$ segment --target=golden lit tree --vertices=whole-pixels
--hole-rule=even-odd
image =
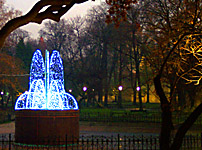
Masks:
[[[188,84],[193,83],[197,86],[200,82],[202,78],[202,73],[201,69],[202,65],[202,46],[201,35],[195,34],[197,35],[190,35],[186,37],[179,47],[179,54],[178,52],[179,57],[174,62],[176,63],[174,63],[177,69],[178,69],[177,74],[179,77],[184,79],[187,83]]]
[[[144,2],[143,21],[145,26],[144,27],[145,34],[148,36],[148,40],[150,43],[150,47],[148,47],[151,51],[150,58],[153,54],[151,61],[156,68],[156,75],[154,81],[155,89],[159,98],[161,104],[162,118],[160,138],[160,149],[165,150],[176,150],[180,149],[182,142],[183,138],[186,133],[196,120],[202,112],[202,104],[200,104],[180,126],[177,130],[174,140],[171,143],[171,133],[173,129],[172,115],[173,105],[173,101],[172,97],[168,97],[165,93],[162,82],[165,75],[171,73],[173,68],[175,68],[179,77],[182,77],[188,81],[192,82],[196,82],[200,80],[200,76],[198,70],[201,64],[200,57],[200,47],[199,40],[196,41],[195,35],[200,35],[202,30],[201,21],[201,12],[202,8],[201,5],[201,1],[187,1],[175,0],[171,1],[155,0],[146,0]],[[199,52],[197,54],[193,51]],[[195,74],[198,73],[198,76]],[[175,87],[173,84],[173,88]]]

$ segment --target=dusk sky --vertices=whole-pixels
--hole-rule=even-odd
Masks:
[[[66,18],[66,19],[78,16],[82,16],[86,14],[87,10],[93,6],[94,5],[100,4],[100,0],[98,0],[95,2],[93,2],[89,0],[90,1],[81,4],[77,4],[72,7],[62,18]],[[27,13],[34,5],[38,0],[6,0],[6,5],[7,3],[9,7],[14,7],[12,8],[17,9],[23,12],[23,14]],[[34,38],[37,38],[38,34],[38,32],[43,26],[42,24],[40,25],[32,23],[29,24],[21,28],[24,29],[30,32],[31,32],[31,36]]]

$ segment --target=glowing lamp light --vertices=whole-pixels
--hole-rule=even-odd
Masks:
[[[135,88],[137,89],[135,90],[140,91],[140,87],[139,86]]]
[[[72,91],[72,89],[69,89],[70,94]]]
[[[85,92],[87,91],[87,87],[84,86],[83,89],[84,93]]]
[[[68,93],[65,92],[64,85],[64,80],[63,67],[62,60],[58,51],[54,50],[52,53],[50,60],[49,57],[49,51],[46,51],[45,58],[45,64],[40,50],[36,50],[34,53],[32,60],[30,72],[29,85],[29,90],[20,95],[17,100],[15,106],[15,110],[26,109],[31,109],[52,110],[61,110],[78,109],[78,105],[77,102],[73,96]]]
[[[2,91],[1,94],[2,95],[5,93]]]
[[[121,87],[120,85],[118,88],[119,91],[122,91],[123,89],[122,85]]]

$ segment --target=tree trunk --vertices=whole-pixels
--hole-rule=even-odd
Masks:
[[[118,75],[119,81],[119,86],[122,86],[122,75],[123,69],[122,71],[123,67],[123,62],[122,53],[122,49],[120,45],[120,49],[119,64],[119,77]],[[119,91],[118,94],[118,107],[121,108],[122,108],[122,93],[121,92],[123,91]]]
[[[142,92],[141,86],[140,71],[140,62],[139,58],[140,60],[139,55],[139,49],[137,46],[134,51],[135,55],[136,69],[136,77],[138,84],[137,86],[139,87],[138,95],[139,99],[139,109],[142,110],[143,110],[142,101],[142,94],[141,90]]]
[[[141,87],[140,74],[139,66],[139,62],[136,62],[136,73],[138,84],[139,89],[138,93],[139,101],[139,109],[142,110],[143,110],[142,101],[142,94],[141,90],[142,92]],[[137,59],[137,61],[138,61],[138,60]]]
[[[162,115],[161,129],[160,136],[160,149],[163,150],[171,150],[169,149],[170,141],[171,131],[173,127],[172,120],[171,104],[169,102],[165,95],[165,93],[162,87],[160,79],[162,78],[160,77],[162,76],[158,75],[154,78],[154,83],[157,95],[159,96],[161,105]]]
[[[133,64],[132,53],[132,47],[130,50],[130,58],[129,56],[130,60],[130,81],[132,82],[130,82],[133,92],[133,100],[132,98],[133,105],[137,105],[136,96],[136,86],[137,88],[136,75],[135,78],[135,82],[134,79],[134,74],[133,76],[134,72],[133,74],[134,67],[133,66],[134,62]]]
[[[150,103],[149,94],[150,96],[149,92],[150,88],[148,83],[146,84],[147,86],[147,99],[146,103]]]
[[[136,89],[137,88],[133,89],[133,105],[137,105],[136,96],[137,96],[136,93]]]
[[[100,81],[100,84],[98,88],[98,103],[102,103],[103,90],[102,81]]]
[[[148,68],[147,63],[145,58],[144,60],[145,71],[146,77],[146,85],[147,91],[146,96],[147,94],[147,99],[146,103],[150,103],[149,94],[150,96],[149,89],[150,91],[149,78]]]
[[[202,104],[200,104],[189,116],[179,128],[177,132],[172,145],[171,146],[170,150],[179,150],[181,147],[183,140],[184,137],[187,132],[197,119],[201,114],[202,112]]]
[[[5,107],[7,110],[9,102],[11,95],[10,97],[10,93],[7,97],[6,106]]]
[[[108,105],[108,88],[105,88],[105,93],[104,106],[107,107]]]
[[[4,106],[4,95],[0,94],[1,98],[1,107],[3,110]]]
[[[157,75],[154,79],[154,83],[156,91],[160,99],[161,104],[162,116],[162,120],[160,138],[160,149],[163,150],[179,150],[181,147],[183,139],[185,135],[190,128],[201,114],[202,112],[202,104],[199,105],[189,116],[179,128],[176,134],[173,142],[171,146],[170,140],[171,132],[172,128],[173,130],[172,118],[171,105],[167,98],[166,97],[161,84],[160,80],[161,76],[159,75]]]
[[[178,85],[177,86],[178,101],[178,104],[182,110],[182,107],[184,107],[186,103],[186,102],[185,98],[186,100],[185,95],[184,89],[179,88],[182,86]]]
[[[104,92],[105,97],[104,100],[104,105],[107,106],[108,102],[108,87],[109,89],[108,84],[108,54],[107,49],[108,51],[107,46],[107,41],[104,41],[102,50],[102,54],[101,67],[103,74],[102,78],[103,77],[104,90],[105,94]]]
[[[131,65],[131,72],[130,70],[131,78],[130,76],[131,80],[131,85],[133,92],[133,105],[137,105],[136,94],[137,90],[136,89],[137,85],[136,76],[135,77],[135,82],[133,79],[133,72],[132,63]]]
[[[194,86],[192,89],[191,87],[192,91],[188,91],[188,93],[190,104],[190,108],[193,108],[195,104],[196,90]]]

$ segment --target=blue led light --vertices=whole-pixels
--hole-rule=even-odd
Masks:
[[[32,60],[30,72],[30,79],[29,86],[30,84],[29,91],[24,92],[22,95],[21,94],[18,98],[15,105],[15,110],[26,109],[31,109],[52,110],[61,110],[78,109],[78,105],[77,102],[73,96],[68,93],[65,92],[64,85],[64,80],[63,67],[62,60],[58,51],[54,50],[49,61],[49,57],[49,53],[50,52],[46,51],[45,64],[40,50],[36,50],[34,53]]]

